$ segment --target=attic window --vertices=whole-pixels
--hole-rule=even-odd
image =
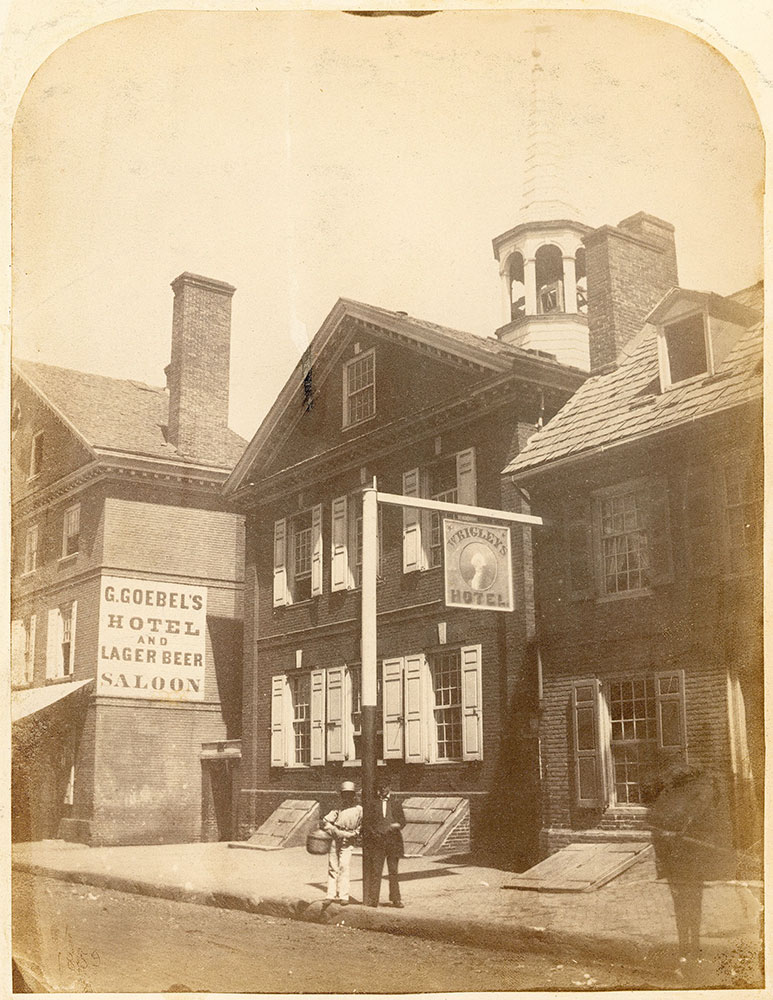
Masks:
[[[661,341],[661,371],[663,388],[668,388],[700,375],[710,374],[710,361],[707,346],[704,316],[702,312],[693,314],[666,325],[662,328]]]
[[[373,417],[376,410],[375,361],[375,352],[373,349],[359,355],[345,364],[343,375],[343,425],[346,427],[358,424]]]

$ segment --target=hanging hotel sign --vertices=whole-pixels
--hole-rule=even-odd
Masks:
[[[445,604],[449,607],[475,608],[485,610],[513,611],[512,568],[509,527],[449,519],[444,519]]]
[[[144,579],[102,576],[100,601],[97,693],[122,697],[184,701],[204,701],[205,692],[206,588],[181,585]]]

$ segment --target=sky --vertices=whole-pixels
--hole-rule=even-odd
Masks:
[[[251,437],[303,351],[340,295],[487,336],[504,322],[492,237],[519,223],[533,29],[537,24],[551,27],[540,39],[552,100],[550,119],[571,199],[588,225],[613,224],[640,210],[675,224],[681,285],[728,293],[761,279],[763,142],[753,104],[737,72],[715,49],[679,28],[641,17],[601,12],[453,11],[421,18],[367,17],[297,11],[282,13],[162,12],[126,18],[95,27],[63,44],[37,70],[18,108],[13,139],[13,353],[19,357],[162,385],[171,345],[172,280],[186,269],[235,284],[232,324],[231,426]]]

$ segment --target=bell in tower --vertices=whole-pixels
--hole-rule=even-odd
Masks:
[[[588,371],[589,367],[587,308],[587,283],[583,238],[592,228],[576,220],[579,214],[569,199],[561,168],[562,162],[550,112],[551,104],[542,53],[536,36],[550,29],[536,28],[532,53],[531,87],[520,223],[493,240],[494,253],[500,268],[503,304],[503,324],[495,333],[501,340],[522,348],[553,354],[560,362]]]

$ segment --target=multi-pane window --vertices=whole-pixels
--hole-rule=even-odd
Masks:
[[[657,744],[656,703],[654,678],[650,677],[616,680],[609,683],[607,698],[611,729],[610,746],[615,798],[616,804],[636,804],[642,801],[642,783],[651,769]]]
[[[311,511],[307,511],[292,520],[292,561],[293,601],[308,600],[311,596],[312,548],[312,516]]]
[[[354,760],[361,760],[362,756],[361,748],[362,744],[362,704],[361,667],[357,665],[348,668],[350,680],[350,708],[351,730],[354,747]],[[376,759],[381,760],[383,756],[383,734],[382,681],[379,675],[377,681],[376,734]]]
[[[293,761],[296,764],[309,764],[311,751],[311,706],[310,677],[307,673],[289,678],[288,684],[290,693],[292,716]]]
[[[356,357],[347,363],[344,370],[344,420],[345,426],[356,424],[372,417],[375,413],[376,400],[375,393],[375,351],[370,351]]]
[[[459,649],[432,655],[430,659],[430,672],[432,684],[436,758],[440,760],[458,760],[462,758],[462,711],[461,666]]]
[[[660,772],[686,753],[686,715],[684,673],[680,671],[654,671],[614,677],[603,682],[598,678],[579,679],[572,682],[572,735],[574,766],[573,790],[575,804],[582,809],[640,805],[644,800],[644,789],[655,782]]]
[[[25,543],[24,568],[24,573],[31,573],[37,568],[38,553],[39,533],[37,524],[27,528]]]
[[[39,475],[42,469],[43,459],[44,434],[41,430],[33,436],[32,440],[30,458],[29,479]]]
[[[437,501],[452,503],[459,503],[459,498],[456,455],[452,455],[429,467],[429,486],[430,498]],[[442,523],[443,515],[437,511],[432,511],[430,519],[430,567],[442,566],[443,539],[442,534]]]
[[[36,616],[33,615],[25,621],[24,650],[24,683],[32,683],[34,674],[35,643],[36,623]]]
[[[64,516],[62,550],[62,557],[66,557],[78,552],[79,548],[80,518],[80,505],[78,504],[66,509]]]
[[[743,461],[741,455],[734,455],[725,462],[722,470],[725,504],[725,522],[727,534],[727,548],[729,567],[732,572],[738,572],[749,568],[754,558],[762,550],[762,515],[763,509],[762,478],[757,469]]]
[[[646,525],[646,495],[636,487],[601,498],[599,504],[602,567],[604,593],[615,594],[640,590],[648,587],[650,582],[649,552]]]
[[[72,673],[72,658],[71,654],[72,632],[72,608],[62,611],[61,655],[62,673],[65,677]]]

